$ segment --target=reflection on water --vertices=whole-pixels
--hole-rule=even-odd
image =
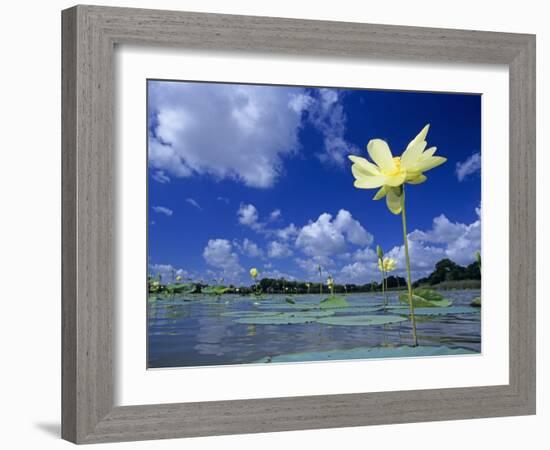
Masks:
[[[239,323],[239,318],[276,315],[282,312],[300,312],[302,307],[315,317],[315,305],[327,296],[305,295],[292,297],[296,305],[287,304],[283,295],[266,295],[260,298],[234,295],[211,296],[191,294],[186,296],[150,298],[148,302],[148,368],[237,364],[267,361],[279,355],[313,352],[323,352],[370,347],[394,347],[411,345],[411,328],[408,320],[384,325],[355,326],[322,324],[312,318],[306,323],[286,324],[282,325]],[[462,349],[479,352],[481,345],[481,318],[480,309],[464,308],[450,309],[444,315],[417,315],[417,331],[420,346],[443,346],[449,349]],[[365,315],[407,315],[407,309],[376,310],[383,300],[380,294],[350,294],[345,297],[349,304],[348,308],[334,309],[331,317]],[[468,306],[473,299],[480,295],[479,290],[443,291],[444,296],[453,301],[453,306]],[[390,293],[390,305],[394,308],[399,304],[396,293]],[[317,355],[314,359],[323,359]]]

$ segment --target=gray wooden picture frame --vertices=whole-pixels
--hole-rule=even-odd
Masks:
[[[76,443],[87,443],[357,426],[381,424],[535,414],[535,35],[349,23],[88,6],[78,6],[62,11],[62,437]],[[114,232],[114,132],[113,128],[114,78],[113,52],[116,44],[143,44],[207,50],[218,50],[354,58],[376,57],[422,61],[443,61],[507,65],[509,69],[510,216],[509,343],[509,385],[423,390],[132,406],[114,406],[113,384]]]

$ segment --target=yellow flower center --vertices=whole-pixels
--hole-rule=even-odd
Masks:
[[[400,169],[400,159],[402,158],[398,157],[394,157],[393,159],[396,166],[397,171],[401,170]]]
[[[392,176],[397,175],[401,172],[401,158],[399,157],[393,157],[395,168],[394,170],[388,172],[384,172],[384,175],[388,176]]]

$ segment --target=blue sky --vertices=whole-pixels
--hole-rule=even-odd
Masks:
[[[448,257],[463,265],[473,261],[475,251],[480,249],[480,203],[481,99],[479,95],[225,84],[148,80],[148,272],[166,276],[173,271],[194,279],[208,282],[222,278],[228,283],[249,283],[248,269],[256,266],[263,276],[316,280],[318,263],[340,283],[365,283],[379,278],[374,250],[377,244],[398,261],[398,274],[404,274],[401,219],[388,211],[384,200],[372,201],[375,190],[354,189],[348,154],[367,156],[366,145],[371,138],[385,139],[396,157],[425,125],[429,122],[428,147],[437,146],[437,154],[448,159],[446,163],[426,173],[429,181],[407,188],[407,207],[413,279],[429,274],[438,260]]]

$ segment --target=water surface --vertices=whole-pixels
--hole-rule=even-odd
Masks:
[[[165,297],[150,296],[148,303],[148,367],[153,368],[319,360],[357,358],[435,355],[481,352],[481,326],[480,309],[469,308],[470,301],[481,294],[479,290],[441,291],[444,297],[453,301],[453,308],[432,308],[433,312],[419,309],[417,317],[418,350],[412,349],[410,320],[382,325],[354,326],[321,323],[324,317],[383,316],[407,318],[407,309],[400,309],[397,293],[389,293],[389,309],[380,309],[384,299],[380,293],[367,293],[344,295],[350,307],[320,311],[316,305],[328,295],[293,295],[294,306],[286,302],[284,295],[265,295],[261,297],[232,295],[212,296],[194,294]],[[269,324],[270,318],[281,313],[285,313],[307,323]],[[266,323],[239,323],[260,316]]]

